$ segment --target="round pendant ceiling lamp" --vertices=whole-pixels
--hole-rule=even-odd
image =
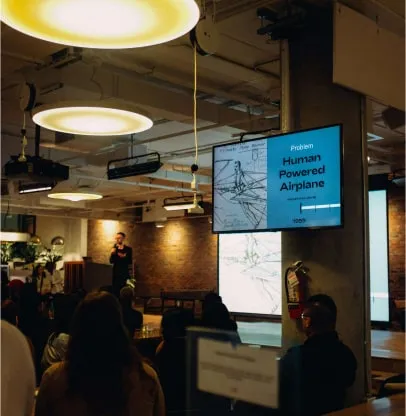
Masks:
[[[52,193],[48,194],[48,197],[54,199],[66,200],[74,202],[99,200],[103,198],[103,195],[99,194],[95,192],[62,192],[58,193]]]
[[[122,49],[149,46],[164,43],[177,38],[187,33],[197,24],[200,14],[199,8],[195,0],[27,0],[2,0],[2,7],[1,20],[9,26],[30,36],[56,43],[78,47],[108,49]]]
[[[124,105],[113,100],[102,100],[98,101],[70,101],[44,105],[35,108],[32,112],[34,122],[42,127],[50,130],[79,135],[112,136],[124,135],[142,132],[151,128],[153,124],[152,120],[145,116],[133,111],[130,106]]]

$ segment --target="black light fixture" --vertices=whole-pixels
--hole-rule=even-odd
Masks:
[[[189,196],[173,197],[164,199],[163,204],[163,208],[168,211],[181,210],[191,209],[195,207],[196,203],[197,197],[199,197],[199,202],[203,201],[202,200],[202,195],[198,194],[200,195],[193,196]]]
[[[159,170],[163,164],[160,159],[160,154],[156,151],[151,153],[128,157],[128,158],[117,159],[109,161],[107,167],[107,176],[109,180],[111,180],[153,173]]]

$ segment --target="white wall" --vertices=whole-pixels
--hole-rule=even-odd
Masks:
[[[82,260],[82,257],[87,255],[87,220],[85,219],[64,218],[45,216],[36,216],[36,234],[40,237],[43,244],[51,249],[51,240],[56,236],[61,236],[65,238],[64,255],[64,260],[69,261]]]

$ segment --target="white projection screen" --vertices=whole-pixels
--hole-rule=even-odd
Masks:
[[[218,238],[218,275],[219,293],[230,312],[238,314],[281,315],[282,289],[281,240],[281,233],[261,232],[254,233],[220,234]],[[370,262],[371,322],[389,322],[389,286],[387,194],[386,190],[369,191],[369,214]]]
[[[387,195],[386,190],[371,190],[369,193],[369,229],[370,251],[370,269],[371,321],[380,322],[389,322],[389,292],[388,259],[388,229],[387,206]]]
[[[282,297],[281,290],[282,286],[281,253],[281,232],[263,232],[256,233],[220,234],[218,241],[218,275],[219,293],[222,297],[224,303],[231,312],[241,314],[274,315],[281,316],[281,307]]]

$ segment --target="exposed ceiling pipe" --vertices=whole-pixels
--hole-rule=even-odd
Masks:
[[[22,214],[27,213],[27,211],[31,212],[35,215],[43,217],[61,218],[68,219],[79,219],[98,220],[98,219],[102,220],[125,221],[134,221],[134,215],[122,215],[120,213],[118,218],[117,214],[111,213],[111,215],[103,215],[102,213],[92,212],[86,213],[88,212],[79,212],[75,213],[75,212],[68,214],[61,214],[57,212],[52,214],[46,213],[35,213],[35,209],[30,209],[24,208],[16,209],[16,213],[20,213]],[[108,213],[108,210],[103,211]]]
[[[72,147],[65,145],[58,145],[53,143],[47,142],[40,142],[40,148],[54,149],[58,150],[67,151],[71,153],[82,154],[88,154],[92,151],[76,149]],[[6,130],[1,130],[1,134],[4,139],[5,136],[21,138],[21,134],[17,134],[17,133]],[[27,133],[27,140],[31,140],[32,136],[32,132],[33,128],[29,127],[26,127]],[[66,161],[77,158],[79,156],[72,156],[65,159],[57,160],[61,163],[66,160]],[[35,128],[34,130],[34,136],[35,134]]]
[[[110,180],[103,178],[94,177],[89,175],[75,174],[72,177],[72,178],[92,180],[105,183],[110,183],[113,187],[115,183],[116,184],[131,186],[137,186],[151,188],[163,189],[178,192],[185,192],[192,193],[195,192],[191,189],[184,188],[165,185],[151,183],[139,182],[131,182],[123,180]],[[199,191],[201,193],[205,193],[200,191]]]
[[[177,137],[194,133],[194,129],[192,129],[181,132],[173,133],[165,135],[144,140],[137,141],[137,144],[144,144],[164,140],[175,137]],[[244,120],[237,120],[232,123],[227,123],[227,125],[223,124],[224,123],[215,124],[198,128],[196,132],[200,132],[210,130],[214,130],[217,128],[226,127],[231,127],[235,124],[240,124]],[[266,113],[258,116],[253,116],[247,121],[254,121],[252,120],[262,119],[266,117],[271,118],[279,118],[279,111],[275,110],[275,111]]]
[[[184,131],[172,133],[165,135],[143,140],[137,140],[136,144],[147,144],[155,142],[160,141],[166,140],[175,137],[179,137],[185,135],[193,134],[194,130],[190,129]],[[227,123],[227,125],[222,123],[218,124],[214,124],[207,126],[197,128],[197,132],[212,130],[223,127],[232,127],[232,125],[243,122],[243,120],[239,120],[232,123]],[[251,121],[263,119],[264,117],[271,118],[278,118],[280,112],[276,110],[272,110],[265,113],[259,116],[252,116],[247,122]],[[116,151],[121,148],[130,146],[128,142],[125,142],[112,146],[111,151]],[[70,157],[63,159],[59,160],[60,163],[70,160],[76,157]],[[220,143],[215,143],[210,146],[220,144],[231,142],[229,141],[224,141]]]
[[[30,205],[24,205],[12,203],[8,203],[2,202],[1,205],[4,206],[8,207],[9,206],[13,208],[22,208],[26,210],[46,210],[50,211],[65,210],[65,208],[61,207],[61,208],[45,206],[35,205],[36,206]]]
[[[219,22],[223,21],[234,16],[262,6],[267,6],[269,9],[273,2],[274,4],[276,0],[245,0],[241,1],[235,0],[230,1],[232,2],[228,2],[220,1],[216,6],[216,21]],[[209,8],[209,12],[213,13],[213,5]],[[225,6],[222,6],[224,2]]]
[[[247,71],[251,71],[254,75],[261,74],[269,78],[271,78],[275,80],[280,81],[280,76],[274,73],[261,69],[256,69],[252,67],[233,60],[217,54],[213,55],[212,55],[207,59],[209,59],[220,62],[224,62],[228,64],[235,65],[233,66],[238,67]],[[182,46],[186,47],[191,50],[192,50],[192,46],[184,44]]]
[[[9,51],[2,49],[1,54],[1,55],[12,58],[18,60],[24,61],[24,62],[36,65],[44,65],[44,61],[41,60],[34,57],[29,56]]]
[[[128,63],[116,57],[111,57],[107,59],[111,62],[103,62],[102,66],[108,71],[121,75],[139,79],[168,89],[174,91],[189,95],[192,95],[192,90],[189,82],[183,79],[169,75],[167,72],[160,72],[157,70],[150,70],[152,72],[140,74],[137,70],[141,65]],[[225,90],[221,90],[199,83],[199,91],[209,94],[212,98],[215,97],[223,98],[227,100],[233,100],[239,103],[249,105],[261,105],[270,108],[272,106],[261,101],[249,97]],[[261,71],[256,71],[252,68],[245,68],[257,73],[261,73]],[[178,46],[184,46],[188,47],[188,45],[175,45]]]

